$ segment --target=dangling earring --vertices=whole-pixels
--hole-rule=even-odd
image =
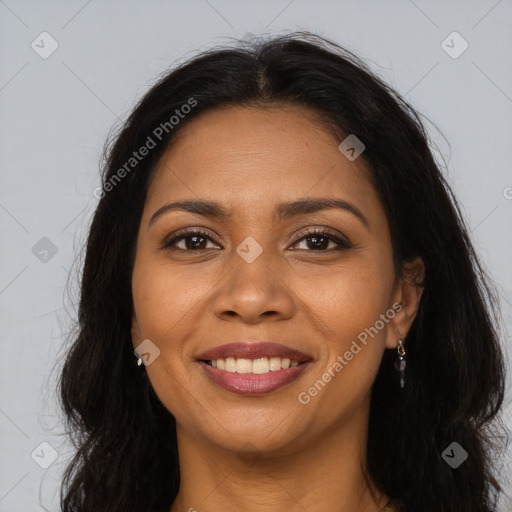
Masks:
[[[143,361],[141,357],[139,357],[137,361],[137,365],[140,366],[143,364]]]
[[[398,346],[397,348],[398,356],[394,364],[395,368],[399,373],[400,377],[400,386],[403,390],[405,383],[404,376],[405,374],[406,362],[405,358],[406,352],[403,344],[404,340],[401,336],[398,341]]]

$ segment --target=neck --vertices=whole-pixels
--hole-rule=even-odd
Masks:
[[[347,512],[361,511],[368,512],[378,512],[385,506],[389,498],[373,486],[374,498],[363,476],[362,463],[365,459],[367,430],[360,427],[367,424],[367,415],[363,410],[332,432],[325,432],[317,438],[295,443],[295,447],[288,447],[272,453],[246,450],[234,453],[193,437],[178,424],[177,429],[181,479],[180,490],[169,512],[223,512],[227,510],[243,510],[249,512],[275,512],[285,510],[293,512],[324,512],[328,511]]]

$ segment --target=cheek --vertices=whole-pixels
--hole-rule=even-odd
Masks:
[[[310,286],[310,304],[318,320],[317,324],[325,340],[323,373],[329,382],[325,397],[326,403],[339,403],[347,400],[356,402],[368,393],[375,378],[383,355],[389,319],[385,322],[381,318],[389,308],[393,282],[393,272],[391,260],[386,258],[381,252],[371,251],[357,256],[347,265],[323,278],[316,288]]]
[[[182,416],[189,410],[191,399],[184,386],[187,378],[187,373],[183,365],[183,341],[188,338],[187,334],[190,330],[191,320],[188,316],[197,302],[197,289],[193,286],[186,286],[175,270],[171,270],[168,265],[151,263],[141,253],[137,257],[132,279],[132,291],[137,320],[140,330],[140,340],[149,339],[160,349],[160,354],[151,365],[146,365],[145,369],[154,391],[167,410],[178,419],[183,420]]]
[[[141,255],[135,266],[132,281],[133,298],[138,322],[141,328],[142,335],[163,342],[169,338],[180,338],[175,335],[190,323],[196,309],[201,307],[201,300],[211,288],[213,284],[200,277],[198,270],[192,271],[181,268],[173,268],[164,262],[153,262]]]
[[[364,329],[373,325],[381,313],[385,313],[389,305],[389,301],[393,283],[393,275],[392,268],[385,258],[374,257],[369,254],[360,257],[356,256],[351,262],[339,267],[334,271],[313,276],[309,279],[303,279],[300,291],[302,298],[309,306],[326,329],[326,337],[330,339],[335,338],[346,341],[347,337],[355,337]]]

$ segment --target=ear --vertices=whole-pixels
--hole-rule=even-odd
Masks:
[[[390,349],[397,348],[399,336],[405,339],[418,312],[421,297],[424,290],[425,266],[423,261],[419,256],[403,265],[403,276],[398,280],[393,293],[393,300],[392,304],[401,304],[401,309],[395,308],[396,313],[394,317],[390,322],[390,327],[387,332],[386,344],[385,347]]]

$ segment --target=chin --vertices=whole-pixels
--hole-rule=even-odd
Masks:
[[[258,454],[288,452],[293,448],[296,450],[300,441],[304,441],[307,430],[306,425],[298,425],[298,420],[288,410],[288,414],[284,413],[273,415],[267,413],[266,417],[255,418],[251,413],[242,413],[242,417],[238,417],[236,421],[229,417],[219,417],[209,423],[211,428],[205,431],[203,422],[200,426],[201,435],[206,441],[225,450],[237,453],[249,453],[253,452]]]

